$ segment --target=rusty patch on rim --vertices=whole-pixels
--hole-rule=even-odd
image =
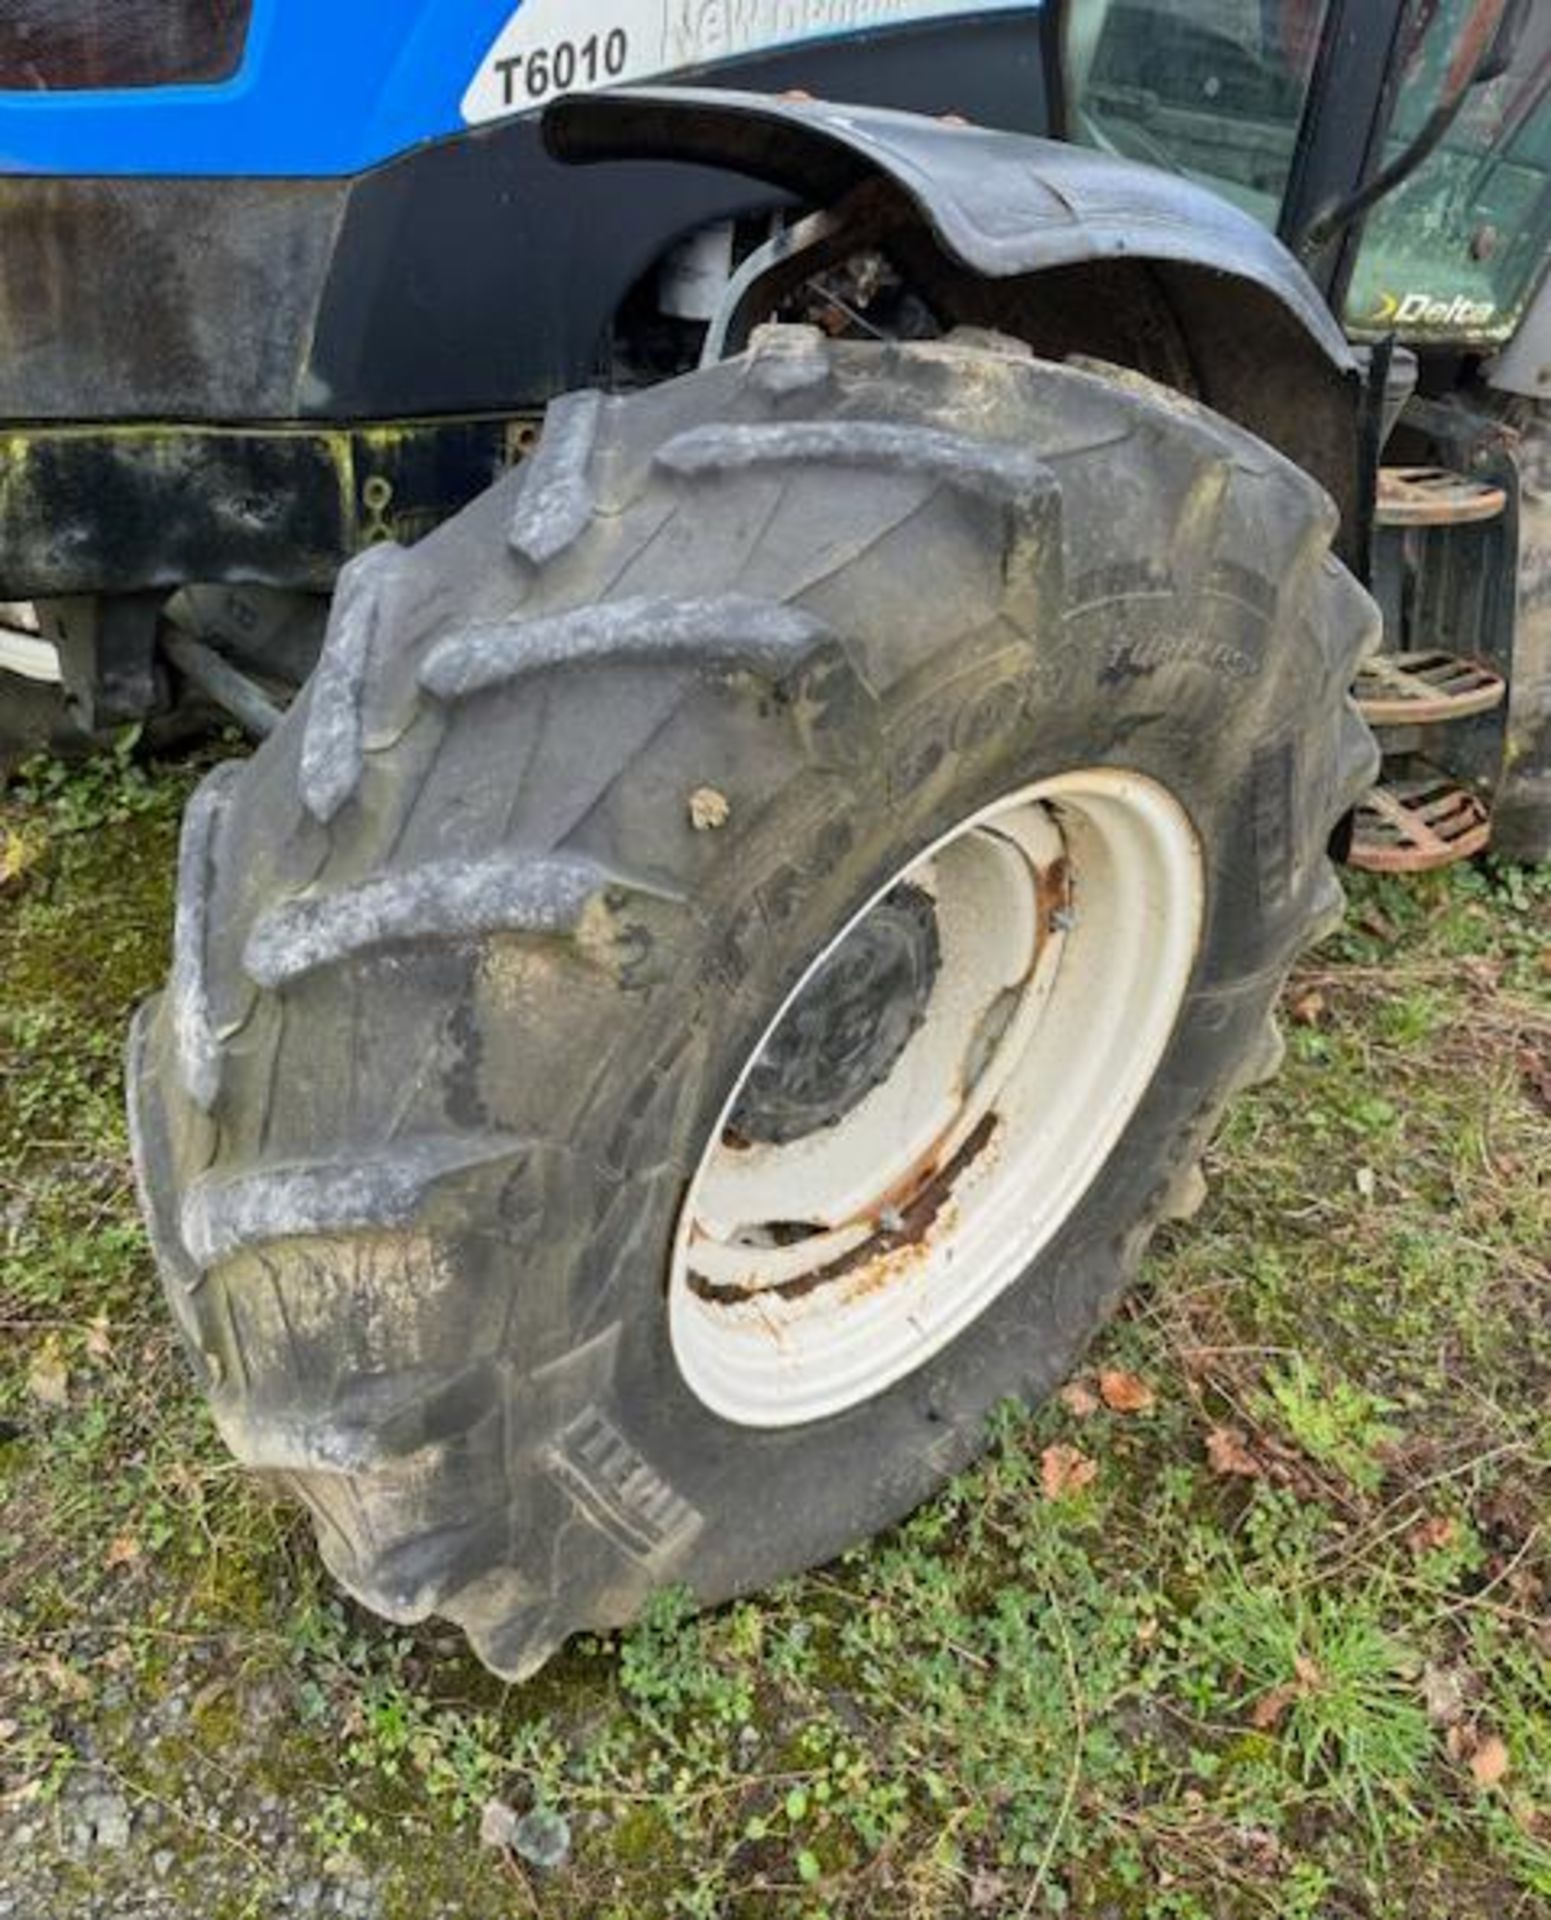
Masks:
[[[739,1304],[775,1297],[787,1300],[800,1299],[858,1269],[897,1254],[921,1248],[930,1229],[952,1196],[954,1185],[990,1144],[997,1130],[999,1117],[989,1111],[944,1166],[935,1169],[929,1153],[891,1192],[895,1196],[914,1185],[904,1202],[886,1196],[878,1208],[879,1227],[866,1241],[819,1269],[765,1288],[746,1288],[715,1282],[691,1270],[686,1277],[689,1288],[698,1298],[717,1305]],[[884,1216],[893,1214],[895,1224],[881,1225]]]

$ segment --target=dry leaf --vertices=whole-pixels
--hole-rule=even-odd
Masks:
[[[1407,1544],[1412,1553],[1417,1557],[1446,1548],[1454,1543],[1458,1530],[1456,1519],[1448,1515],[1434,1515],[1425,1519],[1406,1535]]]
[[[1215,1473],[1226,1476],[1261,1477],[1263,1470],[1259,1462],[1246,1446],[1244,1433],[1236,1428],[1217,1427],[1207,1435],[1206,1449],[1209,1463]]]
[[[1355,1170],[1354,1184],[1358,1193],[1363,1199],[1370,1200],[1375,1196],[1377,1180],[1374,1168],[1363,1164]]]
[[[84,1343],[87,1353],[95,1359],[106,1359],[111,1355],[112,1349],[109,1333],[109,1321],[106,1312],[100,1312],[89,1324]]]
[[[91,1696],[92,1686],[87,1677],[68,1665],[56,1654],[50,1653],[42,1660],[42,1669],[51,1686],[64,1698],[73,1702],[83,1701]]]
[[[697,831],[712,831],[724,825],[730,815],[730,804],[726,796],[717,789],[709,786],[701,786],[693,791],[689,797],[688,808],[692,827]]]
[[[515,1810],[505,1802],[492,1798],[483,1806],[479,1826],[479,1840],[482,1847],[503,1851],[511,1847],[518,1820]]]
[[[1040,1461],[1041,1486],[1046,1499],[1053,1501],[1075,1494],[1092,1483],[1097,1473],[1097,1463],[1073,1445],[1054,1444],[1043,1450]]]
[[[1429,1721],[1434,1725],[1453,1728],[1463,1719],[1470,1675],[1464,1666],[1438,1667],[1429,1663],[1423,1667],[1422,1688],[1425,1707]]]
[[[1498,1735],[1489,1735],[1479,1742],[1469,1759],[1470,1771],[1478,1787],[1489,1789],[1499,1784],[1510,1771],[1509,1753],[1505,1743]]]
[[[975,1870],[971,1879],[968,1896],[969,1908],[972,1913],[989,1913],[1000,1914],[1007,1911],[1007,1900],[1012,1891],[1011,1884],[1001,1873],[982,1867]]]
[[[1100,1404],[1098,1396],[1085,1384],[1079,1381],[1071,1381],[1061,1388],[1058,1397],[1068,1412],[1078,1419],[1090,1418],[1098,1409]]]
[[[1293,1020],[1300,1025],[1317,1026],[1327,1008],[1325,998],[1318,988],[1309,988],[1297,994],[1291,1002],[1289,1011]]]
[[[121,1533],[112,1540],[104,1556],[104,1566],[108,1569],[136,1564],[141,1556],[140,1542],[130,1533]]]
[[[1305,1654],[1299,1653],[1294,1656],[1293,1665],[1295,1678],[1272,1689],[1257,1702],[1251,1713],[1251,1725],[1262,1731],[1274,1728],[1286,1710],[1295,1700],[1306,1697],[1321,1685],[1322,1675],[1317,1663]]]
[[[1099,1390],[1105,1405],[1113,1411],[1130,1414],[1149,1411],[1155,1406],[1155,1395],[1152,1389],[1136,1375],[1120,1370],[1103,1370],[1099,1376]]]
[[[34,1356],[28,1370],[27,1379],[28,1391],[40,1404],[53,1409],[63,1409],[69,1405],[69,1377],[68,1370],[55,1340],[50,1337]]]
[[[1295,1683],[1287,1683],[1274,1688],[1259,1699],[1251,1710],[1250,1725],[1259,1731],[1269,1731],[1275,1727],[1287,1709],[1299,1695],[1300,1689]]]

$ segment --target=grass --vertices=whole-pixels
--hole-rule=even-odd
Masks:
[[[1236,1110],[1214,1155],[1204,1213],[1159,1239],[1142,1289],[1092,1359],[1149,1387],[1115,1412],[1095,1392],[1003,1417],[984,1460],[893,1534],[776,1592],[699,1619],[673,1594],[620,1639],[580,1641],[529,1687],[502,1688],[437,1627],[405,1633],[364,1618],[329,1589],[299,1519],[228,1465],[176,1355],[136,1220],[120,1112],[119,1051],[127,1013],[165,966],[177,814],[193,771],[142,768],[130,744],[106,767],[36,773],[0,811],[0,1830],[47,1807],[89,1749],[132,1799],[169,1809],[190,1914],[217,1920],[272,1910],[275,1870],[197,1788],[241,1753],[241,1787],[283,1797],[318,1864],[349,1855],[380,1873],[388,1915],[705,1916],[1079,1915],[1082,1920],[1499,1920],[1551,1913],[1551,1269],[1551,876],[1469,869],[1410,886],[1357,882],[1350,926],[1312,957],[1288,993],[1288,1068]],[[480,1810],[504,1799],[558,1864],[531,1868],[478,1847]],[[1050,1448],[1076,1448],[1085,1469],[1047,1498]],[[215,1903],[199,1890],[209,1861],[241,1863]],[[147,1717],[176,1688],[191,1706],[172,1726]]]

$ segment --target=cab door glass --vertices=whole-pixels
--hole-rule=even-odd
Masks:
[[[1072,0],[1065,30],[1064,54],[1073,136],[1093,146],[1170,170],[1215,189],[1274,230],[1286,188],[1324,20],[1327,0]]]
[[[1551,235],[1551,7],[1532,6],[1526,16],[1506,71],[1473,87],[1439,148],[1368,214],[1344,306],[1345,324],[1358,335],[1395,331],[1410,341],[1490,342],[1508,337],[1545,267]],[[1438,104],[1475,0],[1437,0],[1415,9],[1384,158],[1391,159],[1411,143]]]

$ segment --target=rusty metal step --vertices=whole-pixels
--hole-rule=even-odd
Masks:
[[[1381,467],[1377,489],[1376,522],[1380,527],[1421,527],[1460,525],[1493,520],[1503,512],[1507,496],[1503,487],[1440,468],[1423,466]]]
[[[1490,810],[1478,796],[1441,774],[1385,782],[1369,791],[1357,808],[1348,863],[1371,872],[1418,873],[1453,864],[1486,849],[1491,835]]]
[[[1391,726],[1431,724],[1464,718],[1497,707],[1507,691],[1502,677],[1477,662],[1435,650],[1374,655],[1362,664],[1354,689],[1357,705],[1371,726]]]

